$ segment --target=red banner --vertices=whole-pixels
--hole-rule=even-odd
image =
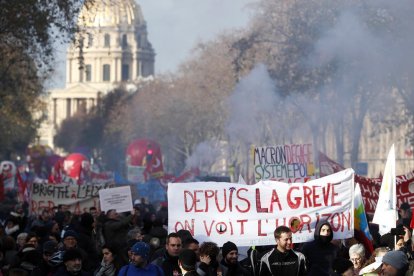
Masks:
[[[372,216],[374,214],[379,195],[380,187],[381,189],[382,178],[366,178],[355,174],[355,182],[360,184],[361,191],[364,203],[365,210],[367,214]],[[414,208],[414,170],[406,174],[397,176],[396,175],[397,191],[397,209],[401,204],[402,202],[406,202],[410,204],[411,208]],[[320,152],[319,155],[320,175],[321,177],[340,171],[344,169],[344,167],[329,158],[324,154]]]

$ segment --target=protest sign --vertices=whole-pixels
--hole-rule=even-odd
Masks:
[[[256,182],[262,180],[274,180],[282,182],[306,182],[314,178],[314,164],[312,154],[312,144],[293,144],[291,145],[283,145],[263,147],[256,147],[253,152],[254,174]]]
[[[77,184],[51,184],[39,182],[35,182],[31,184],[30,194],[31,192],[30,209],[30,214],[38,214],[42,209],[46,208],[50,209],[60,204],[69,206],[70,211],[75,214],[79,214],[88,211],[90,207],[95,207],[100,211],[99,202],[99,191],[103,189],[107,189],[115,185],[113,183],[93,184],[75,185]]]
[[[353,236],[354,226],[354,208],[353,204],[354,182],[354,172],[351,168],[329,176],[304,183],[287,183],[272,181],[262,181],[253,185],[230,183],[204,182],[184,183],[170,183],[168,187],[168,195],[169,215],[168,226],[169,232],[175,232],[181,229],[187,229],[199,242],[212,241],[221,244],[229,240],[240,246],[263,245],[275,244],[273,233],[277,226],[285,225],[293,229],[293,241],[297,243],[313,240],[315,227],[318,221],[325,220],[331,223],[335,239],[345,239]]]
[[[381,188],[382,178],[368,178],[355,174],[355,182],[359,183],[366,213],[371,216],[373,216],[375,211],[379,196],[380,188]],[[406,202],[410,204],[411,208],[414,208],[414,171],[411,171],[403,175],[396,176],[397,202],[397,206],[401,206],[401,203]],[[319,160],[320,172],[321,176],[325,176],[345,169],[341,165],[332,160],[323,153],[319,152]]]
[[[130,186],[124,186],[122,187],[112,188],[99,191],[99,195],[101,210],[105,212],[109,210],[114,209],[118,212],[127,212],[133,209],[132,203],[132,199],[131,190]]]

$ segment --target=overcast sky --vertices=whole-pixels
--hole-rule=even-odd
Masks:
[[[141,7],[144,18],[146,21],[150,40],[156,53],[155,73],[173,72],[181,62],[183,62],[188,55],[190,50],[197,42],[210,40],[220,33],[228,29],[245,27],[248,23],[252,13],[247,4],[257,2],[257,0],[136,0]],[[64,87],[65,79],[65,50],[62,46],[58,51],[57,73],[48,86],[53,87]]]

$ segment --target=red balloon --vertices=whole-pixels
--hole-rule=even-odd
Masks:
[[[70,177],[70,178],[79,179],[81,178],[82,173],[91,171],[90,170],[90,163],[88,159],[85,155],[78,153],[74,153],[70,154],[64,159],[63,164],[63,169],[66,175]]]

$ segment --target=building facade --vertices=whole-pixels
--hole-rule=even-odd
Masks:
[[[39,133],[39,144],[54,146],[53,138],[60,126],[63,120],[72,116],[78,112],[86,112],[98,103],[100,97],[122,84],[133,84],[150,77],[154,74],[155,53],[148,39],[147,28],[140,6],[133,0],[96,0],[91,4],[83,7],[78,18],[78,24],[81,30],[75,42],[68,47],[66,55],[66,81],[65,88],[50,90],[45,100],[47,105],[46,120],[41,127]]]

